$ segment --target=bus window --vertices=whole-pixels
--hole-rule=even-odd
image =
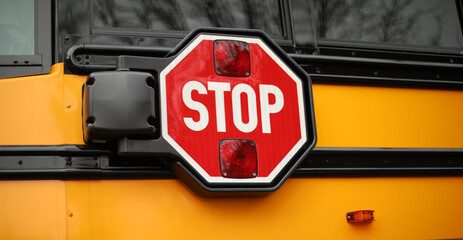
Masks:
[[[58,1],[58,7],[59,11],[57,16],[59,24],[58,35],[62,40],[58,43],[63,43],[58,50],[57,59],[60,61],[68,49],[77,44],[83,44],[148,47],[167,49],[172,49],[192,30],[199,27],[211,27],[257,29],[264,31],[287,52],[294,52],[294,42],[289,11],[289,2],[282,0],[245,1],[235,0],[202,1],[196,0],[176,0],[167,2],[156,0],[88,0],[86,1]],[[117,58],[110,54],[104,55],[90,54],[85,60],[85,64],[111,65],[115,64]],[[304,41],[304,45],[312,46],[313,41]],[[161,52],[158,56],[165,56]]]
[[[34,30],[35,23],[34,4],[33,0],[5,0],[0,2],[0,55],[34,55],[34,44],[35,34]]]
[[[143,29],[161,31],[171,30],[178,31],[189,31],[197,27],[217,27],[240,28],[259,29],[264,31],[271,36],[280,39],[286,39],[283,31],[281,19],[279,1],[272,0],[258,1],[246,1],[228,0],[212,1],[192,0],[170,1],[121,0],[107,1],[96,0],[93,8],[94,16],[94,24],[95,28],[128,28]]]
[[[393,1],[371,0],[354,0],[344,1],[314,0],[314,13],[316,20],[316,30],[319,40],[333,40],[378,43],[427,47],[452,48],[463,48],[462,32],[460,26],[457,10],[456,1],[452,0],[443,0],[439,1],[425,0],[401,0]]]
[[[0,79],[4,78],[50,73],[52,47],[51,0],[0,0]]]

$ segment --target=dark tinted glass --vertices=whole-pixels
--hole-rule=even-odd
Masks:
[[[338,0],[314,0],[317,33],[319,38],[338,40],[346,40],[410,45],[440,47],[453,47],[459,48],[463,47],[462,33],[460,27],[456,4],[454,0]]]
[[[278,0],[171,0],[167,1],[163,0],[95,0],[93,9],[94,13],[94,27],[136,28],[141,29],[166,30],[189,31],[199,26],[259,29],[264,31],[268,34],[281,39],[284,37]]]
[[[315,44],[314,43],[315,40],[313,32],[312,19],[311,12],[311,6],[308,0],[290,0],[292,17],[294,33],[295,41],[297,47],[309,47],[314,48]]]
[[[33,0],[0,0],[0,55],[33,55],[35,52],[35,7],[34,9],[35,1]]]

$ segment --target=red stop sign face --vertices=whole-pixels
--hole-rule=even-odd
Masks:
[[[210,183],[270,183],[281,171],[307,140],[306,125],[303,96],[302,82],[281,59],[259,38],[229,37],[203,34],[198,36],[160,73],[161,123],[163,136],[185,160],[193,168]],[[254,141],[257,154],[257,172],[255,177],[247,178],[228,178],[220,173],[219,144],[222,139],[248,139]],[[235,77],[219,76],[214,70],[213,44],[215,40],[239,41],[248,43],[250,55],[250,73],[243,77]]]

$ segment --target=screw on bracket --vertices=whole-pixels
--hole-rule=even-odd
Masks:
[[[65,158],[66,162],[66,166],[71,166],[72,165],[72,161],[71,157],[67,157]]]

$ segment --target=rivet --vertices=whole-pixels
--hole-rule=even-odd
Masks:
[[[71,217],[75,216],[74,215],[73,212],[69,212],[68,216]]]
[[[227,173],[225,172],[223,172],[223,176],[227,176]]]
[[[65,158],[66,162],[66,166],[71,166],[72,165],[72,161],[71,157],[67,157]]]
[[[64,106],[67,108],[71,108],[71,104],[68,103]]]

